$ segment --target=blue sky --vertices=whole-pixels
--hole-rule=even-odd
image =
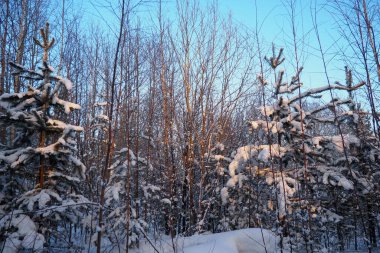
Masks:
[[[317,21],[323,50],[325,54],[328,72],[331,83],[338,80],[344,83],[344,64],[338,59],[339,45],[339,34],[335,28],[333,17],[326,6],[326,0],[296,0],[295,9],[295,24],[299,50],[300,54],[300,64],[304,66],[302,78],[306,86],[319,86],[327,84],[318,44],[313,26],[312,17],[312,10],[315,6],[318,10],[317,15]],[[233,20],[248,29],[254,31],[256,24],[256,5],[257,7],[257,18],[260,28],[260,39],[269,51],[273,41],[277,47],[285,47],[286,64],[283,66],[290,77],[294,72],[294,56],[293,39],[291,31],[291,26],[289,0],[219,0],[218,3],[221,15],[227,15],[231,12]],[[107,1],[102,0],[80,1],[73,0],[73,3],[83,16],[85,24],[94,23],[107,28],[110,31],[118,27],[118,22],[114,15],[102,6],[107,5]],[[152,4],[148,7],[145,7],[139,10],[138,15],[142,20],[146,19],[156,20],[158,4]],[[162,0],[163,4],[163,14],[170,19],[174,20],[176,9],[176,0]],[[200,0],[200,7],[205,6],[214,0]],[[110,2],[116,6],[117,0],[111,0]]]
[[[311,87],[327,85],[327,82],[316,33],[313,24],[313,17],[316,9],[316,17],[322,49],[325,55],[325,61],[327,66],[328,74],[331,83],[336,81],[345,82],[344,64],[339,58],[339,51],[343,45],[340,41],[340,37],[335,26],[335,21],[325,0],[308,0],[302,1],[295,1],[295,23],[296,35],[300,57],[300,63],[304,68],[302,76],[302,80],[306,87]],[[284,67],[290,76],[294,74],[294,47],[290,14],[290,1],[286,0],[220,0],[219,2],[222,12],[226,13],[231,12],[234,20],[251,29],[254,30],[256,25],[256,6],[257,8],[257,18],[260,29],[260,37],[269,49],[273,41],[277,47],[284,47],[284,54],[286,59]],[[323,97],[325,101],[330,100],[329,95]]]
[[[296,34],[300,56],[300,64],[304,66],[304,82],[310,82],[306,79],[312,79],[319,82],[325,82],[324,70],[316,34],[313,28],[312,13],[312,9],[317,8],[317,22],[323,50],[325,54],[328,71],[331,81],[335,81],[344,77],[344,66],[340,66],[336,53],[339,49],[333,44],[340,39],[334,28],[334,21],[325,5],[325,1],[308,1],[296,1],[295,22]],[[273,0],[256,0],[257,12],[257,18],[260,28],[260,34],[265,44],[269,45],[273,42],[279,47],[284,47],[288,68],[292,69],[290,62],[294,57],[294,52],[292,31],[289,1]],[[255,12],[255,0],[240,0],[232,1],[225,0],[219,2],[224,13],[230,11],[236,21],[254,30],[256,23]]]

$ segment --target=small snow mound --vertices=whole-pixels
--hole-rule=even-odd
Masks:
[[[277,242],[278,242],[277,238],[271,231],[258,228],[251,228],[213,234],[208,234],[194,235],[190,237],[179,237],[175,239],[177,252],[190,253],[249,253],[253,252],[258,253],[273,253],[278,252]],[[141,252],[147,253],[156,252],[148,243],[143,243],[139,249],[135,249],[130,252],[134,253]],[[171,243],[156,245],[159,252],[172,252]]]

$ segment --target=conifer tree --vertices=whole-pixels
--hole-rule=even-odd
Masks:
[[[73,111],[80,109],[79,105],[66,101],[62,97],[66,91],[70,91],[72,87],[71,81],[60,76],[54,75],[54,69],[49,64],[49,52],[54,44],[54,39],[49,40],[49,23],[45,28],[40,30],[42,41],[35,38],[34,42],[43,49],[42,65],[38,70],[30,70],[25,67],[14,63],[10,63],[14,70],[13,74],[29,83],[26,91],[17,93],[5,93],[0,98],[0,105],[2,109],[0,116],[0,125],[8,130],[8,142],[0,147],[0,171],[1,175],[0,198],[1,212],[0,225],[0,246],[7,252],[18,252],[22,250],[39,250],[57,247],[73,247],[73,225],[79,225],[83,210],[89,202],[85,197],[80,194],[82,180],[85,176],[85,167],[75,155],[76,151],[75,134],[82,131],[81,127],[68,124],[58,118],[62,113],[69,114]],[[68,231],[66,234],[60,231]]]
[[[350,87],[339,84],[329,85],[308,90],[301,92],[302,85],[300,78],[302,68],[298,69],[296,74],[289,83],[284,81],[284,70],[277,71],[278,66],[284,61],[281,49],[277,55],[273,52],[273,56],[266,59],[275,74],[273,97],[275,101],[270,105],[266,105],[261,108],[262,118],[249,123],[251,129],[262,133],[264,143],[257,143],[240,147],[229,165],[230,178],[226,187],[222,189],[224,199],[229,198],[230,189],[239,183],[239,187],[245,184],[240,183],[246,180],[246,175],[254,170],[255,180],[260,181],[265,180],[269,187],[269,197],[268,208],[263,208],[259,213],[261,217],[270,216],[274,209],[278,224],[275,227],[281,238],[280,243],[282,248],[300,250],[319,250],[322,246],[318,227],[322,226],[324,222],[339,222],[342,218],[334,210],[331,205],[323,205],[317,193],[322,187],[332,188],[341,193],[343,198],[351,194],[356,188],[351,175],[353,171],[347,161],[352,161],[356,158],[350,155],[350,148],[360,147],[360,140],[353,134],[341,132],[337,135],[318,135],[314,128],[318,124],[330,124],[334,126],[341,124],[354,117],[354,113],[350,109],[353,102],[350,98],[346,99],[333,98],[330,102],[313,109],[304,108],[306,102],[320,97],[321,93],[331,90],[345,90],[350,92],[364,86],[363,82]],[[258,76],[259,85],[264,89],[270,83],[262,76]],[[321,117],[321,112],[334,111],[329,117]],[[358,179],[357,184],[367,184]],[[326,194],[330,191],[326,189],[321,191]]]
[[[138,247],[139,241],[144,235],[148,228],[148,224],[144,219],[144,217],[138,217],[137,213],[139,212],[137,203],[151,202],[156,204],[156,208],[160,201],[159,194],[160,188],[150,184],[144,183],[139,186],[139,191],[141,191],[143,196],[139,199],[134,199],[132,196],[132,192],[127,182],[131,180],[131,174],[138,168],[142,170],[147,170],[152,171],[153,169],[152,165],[143,157],[136,156],[132,150],[127,148],[123,148],[115,154],[115,160],[109,169],[110,171],[110,179],[106,189],[105,198],[105,205],[107,209],[106,218],[105,234],[111,239],[113,244],[119,244],[125,240],[129,241],[121,244],[130,247]]]

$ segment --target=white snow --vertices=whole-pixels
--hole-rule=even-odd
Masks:
[[[117,201],[119,201],[119,193],[121,190],[121,186],[122,186],[120,182],[115,183],[112,187],[112,194],[113,198]]]
[[[261,120],[257,120],[255,121],[251,121],[250,124],[253,130],[260,129],[264,130],[266,132],[272,132],[273,134],[284,131],[282,122],[270,121]]]
[[[107,104],[107,102],[98,102],[94,104],[95,107],[102,106],[106,106]]]
[[[223,205],[227,204],[228,200],[228,195],[229,197],[228,193],[228,189],[227,187],[223,187],[221,190],[221,195],[222,203]]]
[[[249,228],[234,231],[230,231],[221,233],[209,234],[194,235],[190,237],[182,237],[174,238],[174,246],[177,252],[188,253],[265,253],[272,253],[279,252],[277,245],[277,238],[273,233],[267,230],[258,228]],[[171,239],[165,239],[167,240],[155,244],[155,246],[160,253],[173,253],[173,245]],[[129,251],[132,253],[154,253],[155,251],[151,245],[148,242],[144,241],[140,245],[140,249],[133,249]]]
[[[29,212],[30,211],[37,209],[41,209],[40,210],[46,207],[47,206],[46,204],[51,201],[52,197],[57,201],[60,202],[62,201],[61,197],[55,192],[51,190],[47,189],[41,189],[43,190],[38,189],[34,189],[32,190],[27,192],[21,196],[17,203],[21,203],[21,206],[26,206]],[[38,203],[38,208],[35,208],[35,203]]]
[[[275,112],[275,108],[272,106],[262,106],[261,108],[260,106],[261,114],[265,116],[269,116],[273,114]]]
[[[229,173],[231,177],[235,176],[237,171],[239,172],[250,159],[253,165],[258,162],[268,162],[270,158],[279,157],[283,156],[286,152],[286,148],[281,146],[277,144],[272,145],[261,145],[257,146],[253,145],[249,145],[238,148],[233,160],[229,165]]]
[[[171,205],[171,201],[167,198],[163,198],[162,200],[161,198],[161,202],[165,203],[166,204]]]
[[[286,215],[287,211],[288,204],[290,204],[289,197],[293,197],[294,194],[298,191],[299,187],[299,183],[294,179],[290,177],[289,177],[284,173],[279,172],[274,174],[275,178],[274,178],[270,174],[266,179],[266,181],[268,185],[273,185],[271,184],[276,183],[276,187],[278,188],[277,197],[278,204],[279,210],[279,215],[280,217],[284,217]]]
[[[59,177],[64,178],[69,181],[79,182],[81,181],[78,177],[74,177],[66,175],[62,173],[55,171],[49,171],[48,173],[48,177],[50,178],[55,177]]]
[[[219,151],[224,151],[225,147],[224,144],[218,142],[215,146],[215,148],[221,150]]]
[[[353,182],[349,180],[342,174],[342,170],[346,169],[345,168],[337,167],[324,167],[320,166],[322,167],[317,167],[318,170],[323,173],[323,177],[322,180],[324,184],[329,184],[335,186],[339,186],[343,187],[346,190],[353,190],[354,186]]]
[[[37,228],[34,222],[27,215],[19,214],[11,215],[7,215],[3,217],[0,221],[0,230],[11,226],[17,229],[9,234],[5,242],[3,252],[12,253],[20,252],[20,248],[30,249],[34,252],[38,252],[42,250],[45,239],[43,235],[37,232]]]
[[[313,143],[316,148],[321,148],[321,142],[325,141],[326,142],[332,142],[334,146],[334,149],[340,152],[343,152],[343,146],[347,149],[350,145],[354,145],[358,146],[360,145],[360,141],[356,136],[348,134],[344,135],[343,134],[343,139],[342,141],[342,136],[338,135],[334,136],[319,136],[315,137],[312,139]]]
[[[59,77],[61,83],[64,84],[67,90],[71,90],[73,86],[72,82],[68,79],[61,77]]]
[[[149,185],[143,186],[144,197],[149,198],[151,195],[149,191],[149,190],[153,193],[157,191],[160,191],[160,188],[156,186],[148,184]]]
[[[259,128],[259,124],[260,125],[258,121],[251,121],[251,126],[254,130],[255,129]]]
[[[223,160],[229,162],[233,161],[229,158],[222,155],[209,155],[210,160],[211,159],[214,159],[216,161],[221,161]],[[206,156],[208,155],[207,153]]]
[[[109,121],[109,120],[108,116],[107,116],[103,114],[96,115],[96,118],[107,122]]]
[[[80,105],[76,104],[71,102],[65,101],[61,99],[56,96],[54,96],[52,100],[53,105],[54,104],[58,104],[64,107],[65,113],[68,114],[72,111],[76,109],[77,110],[81,109]]]

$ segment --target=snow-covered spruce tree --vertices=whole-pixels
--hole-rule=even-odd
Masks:
[[[104,212],[102,226],[96,225],[98,217],[96,212],[91,212],[86,217],[84,222],[92,237],[89,243],[96,243],[97,237],[97,233],[101,228],[102,234],[102,250],[108,251],[114,248],[124,248],[127,244],[126,240],[128,240],[128,247],[138,247],[140,238],[146,233],[153,230],[152,226],[157,225],[157,219],[162,217],[159,212],[159,206],[161,205],[160,188],[148,182],[149,177],[154,173],[152,164],[145,158],[141,154],[137,155],[132,149],[123,148],[114,153],[110,167],[106,170],[109,174],[109,178],[106,182]],[[97,165],[103,160],[101,154],[105,149],[104,136],[107,136],[109,119],[105,114],[108,102],[98,102],[94,104],[94,115],[91,121],[91,149],[87,151],[87,159],[90,161],[87,175],[94,184],[93,188],[100,184],[101,179]],[[138,185],[139,197],[135,199],[134,179],[133,175],[138,171],[141,177]],[[147,138],[152,146],[154,147],[153,141]],[[102,101],[105,97],[100,95],[99,100]],[[144,138],[147,136],[143,135],[140,137]]]
[[[277,67],[284,61],[281,48],[279,54],[267,59],[275,74],[273,95],[274,101],[272,105],[264,105],[261,109],[263,118],[250,122],[251,130],[261,132],[263,143],[256,143],[239,148],[229,166],[230,177],[226,187],[221,190],[226,203],[229,197],[229,189],[237,185],[242,186],[247,174],[255,175],[255,180],[260,181],[265,180],[273,197],[268,202],[268,208],[264,208],[259,211],[260,220],[269,215],[277,217],[276,229],[281,238],[280,242],[282,249],[291,247],[297,251],[310,250],[317,250],[323,247],[318,227],[336,217],[333,211],[320,205],[320,197],[314,194],[322,184],[335,187],[341,192],[350,193],[354,188],[352,182],[347,178],[348,170],[347,166],[341,167],[336,167],[337,157],[342,158],[344,151],[348,152],[348,148],[360,145],[358,138],[351,134],[345,134],[330,136],[319,136],[313,131],[316,124],[321,123],[334,125],[338,122],[343,123],[349,118],[354,117],[353,113],[342,107],[353,103],[350,99],[339,100],[334,97],[330,103],[305,111],[304,105],[324,91],[335,90],[354,90],[360,88],[364,83],[351,87],[336,84],[308,90],[301,92],[300,76],[302,68],[298,70],[289,83],[283,81],[284,71],[276,71]],[[263,101],[266,99],[264,91],[269,82],[260,74],[258,80],[263,89]],[[319,117],[321,112],[332,110],[333,107],[336,113],[329,119]],[[271,224],[262,224],[267,227]],[[347,149],[342,146],[343,142]]]
[[[104,96],[100,95],[99,102],[95,102],[95,97],[94,95],[91,111],[89,114],[89,127],[87,128],[85,133],[88,144],[88,148],[86,149],[85,160],[87,170],[86,171],[86,181],[88,185],[86,189],[88,192],[84,195],[94,202],[98,202],[100,197],[96,194],[100,191],[101,183],[101,172],[98,165],[104,163],[105,158],[104,154],[106,151],[106,144],[105,140],[107,135],[109,119],[105,114],[106,112],[107,102],[103,102]],[[86,234],[89,238],[86,237],[86,242],[90,248],[91,244],[96,242],[98,222],[98,210],[97,206],[90,206],[86,216],[82,220],[83,226],[88,234]]]
[[[350,210],[351,220],[346,220],[346,227],[349,231],[349,235],[355,239],[355,249],[359,248],[358,247],[357,237],[361,234],[352,231],[350,228],[355,227],[360,227],[367,232],[365,232],[366,238],[362,239],[367,240],[368,244],[367,246],[374,248],[378,246],[379,233],[380,227],[375,224],[379,224],[380,212],[379,204],[380,202],[380,189],[379,185],[380,179],[380,152],[379,141],[371,127],[370,120],[368,116],[370,114],[360,110],[360,108],[354,108],[357,112],[358,117],[357,117],[354,125],[356,134],[360,141],[360,147],[354,151],[356,159],[351,162],[354,169],[352,176],[358,188],[358,196],[357,194],[358,203]],[[361,220],[357,217],[364,217],[366,219]],[[358,206],[362,207],[358,210]],[[357,225],[361,223],[361,227]]]
[[[262,208],[261,203],[257,201],[258,197],[263,198],[265,194],[261,194],[260,190],[262,182],[254,180],[255,175],[253,170],[247,169],[245,174],[240,176],[236,184],[240,187],[235,187],[227,188],[225,187],[228,182],[229,176],[227,168],[232,161],[229,155],[223,154],[224,145],[220,143],[217,143],[207,156],[209,160],[210,166],[216,168],[210,172],[209,181],[205,191],[210,198],[208,199],[207,212],[203,221],[209,228],[207,229],[213,232],[221,232],[240,229],[250,227],[250,228],[260,226],[256,216],[257,210]],[[233,152],[231,156],[233,157],[235,152]]]
[[[375,135],[368,118],[369,113],[362,110],[358,105],[351,103],[347,112],[341,112],[340,117],[335,110],[330,117],[323,120],[324,124],[330,124],[335,123],[338,135],[313,137],[313,140],[319,153],[320,158],[324,160],[326,164],[314,167],[317,169],[310,172],[314,175],[322,173],[322,183],[314,192],[320,196],[320,207],[330,213],[334,219],[335,224],[327,224],[322,228],[327,231],[331,230],[336,231],[334,236],[328,239],[333,246],[332,250],[338,249],[342,251],[346,248],[352,248],[357,250],[360,245],[364,245],[369,248],[376,247],[376,223],[375,218],[378,214],[377,204],[378,202],[378,185],[380,174],[379,160],[380,156],[380,152],[378,144],[378,140]],[[346,77],[347,87],[352,87],[352,77],[351,72],[346,68]],[[353,92],[349,89],[349,98],[353,101]],[[346,238],[353,238],[352,242],[346,243]],[[334,145],[329,145],[330,139],[332,140]],[[343,190],[335,186],[343,186]],[[342,120],[337,121],[333,118],[339,118]],[[334,238],[336,242],[334,246]]]
[[[208,231],[217,232],[221,232],[250,227],[260,227],[260,222],[255,214],[259,208],[261,210],[264,208],[258,198],[268,197],[263,195],[262,188],[262,184],[265,183],[254,180],[255,175],[253,170],[245,174],[240,178],[239,187],[224,188],[223,192],[221,190],[228,182],[229,177],[228,166],[231,162],[236,152],[236,148],[254,138],[258,138],[257,134],[249,134],[248,131],[234,131],[233,128],[238,129],[242,127],[246,121],[241,118],[241,113],[238,117],[233,119],[234,127],[222,130],[218,130],[215,144],[205,156],[207,160],[207,166],[214,169],[208,171],[207,182],[204,192],[208,198],[203,201],[206,205],[206,211],[202,221],[203,225]],[[259,115],[259,110],[252,106],[252,114]],[[226,136],[223,136],[223,132],[230,133]],[[272,220],[274,218],[267,216]]]
[[[217,232],[228,231],[233,227],[232,222],[229,214],[222,203],[221,190],[225,183],[226,179],[226,168],[231,161],[230,157],[226,153],[225,147],[221,142],[215,143],[213,148],[210,149],[209,153],[206,153],[205,156],[207,160],[207,166],[215,169],[210,170],[208,177],[208,183],[204,189],[205,195],[209,196],[205,202],[207,207],[205,214],[201,221],[203,226],[206,226],[207,230],[213,232],[213,233]]]
[[[0,149],[0,171],[1,175],[0,198],[0,247],[7,252],[19,252],[25,250],[39,251],[43,250],[51,250],[55,247],[74,247],[72,231],[81,221],[83,204],[89,201],[80,194],[81,190],[80,184],[85,172],[85,167],[75,156],[76,150],[75,133],[82,131],[81,127],[68,124],[58,119],[58,115],[62,112],[68,114],[74,110],[81,109],[79,105],[64,100],[60,97],[63,91],[72,89],[72,84],[69,80],[53,74],[54,70],[49,64],[48,60],[49,52],[54,43],[54,38],[49,42],[49,23],[46,28],[40,30],[42,42],[35,38],[35,43],[42,48],[44,53],[40,71],[30,70],[23,66],[11,63],[14,70],[13,75],[29,80],[27,91],[13,94],[3,94],[0,98],[0,105],[2,109],[0,119],[1,126],[7,129],[8,144],[2,145]]]
[[[141,211],[135,209],[138,207],[135,202],[142,203],[150,202],[157,207],[161,199],[159,196],[160,188],[143,181],[139,186],[139,191],[143,193],[140,199],[134,199],[132,196],[131,184],[127,184],[132,180],[131,175],[135,170],[148,171],[152,172],[153,168],[146,158],[136,156],[132,149],[124,148],[115,153],[114,162],[110,167],[110,178],[105,193],[106,221],[104,231],[105,236],[110,240],[110,245],[114,247],[119,247],[126,244],[126,240],[128,240],[128,246],[133,247],[138,246],[140,240],[144,235],[149,227],[143,216],[136,214]]]

